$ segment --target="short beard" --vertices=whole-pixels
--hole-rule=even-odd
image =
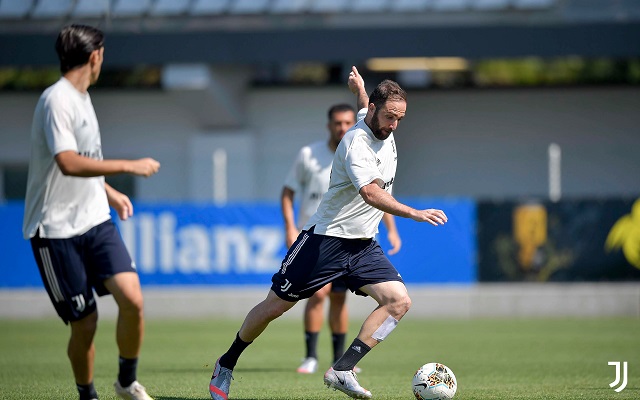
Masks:
[[[371,127],[370,127],[373,134],[377,139],[382,140],[386,140],[390,135],[391,134],[387,134],[380,128],[378,116],[378,109],[376,108],[371,121]]]

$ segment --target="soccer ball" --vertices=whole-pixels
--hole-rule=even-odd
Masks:
[[[452,399],[456,393],[457,387],[457,381],[455,375],[448,367],[443,364],[437,363],[428,363],[419,368],[416,372],[412,380],[412,386],[413,392],[417,400],[439,400]]]

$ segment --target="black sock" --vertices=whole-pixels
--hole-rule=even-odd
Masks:
[[[356,338],[340,359],[334,364],[333,369],[337,371],[348,371],[353,369],[356,365],[371,349],[370,347],[360,340]]]
[[[333,360],[334,363],[343,355],[344,351],[344,346],[346,335],[347,334],[341,333],[332,333],[332,341],[334,357]]]
[[[245,342],[240,339],[238,332],[234,341],[227,352],[221,356],[219,362],[221,366],[229,369],[233,370],[239,358],[242,353],[252,342]]]
[[[305,331],[306,356],[307,358],[311,357],[317,359],[317,343],[319,332],[315,332]]]
[[[119,356],[119,366],[118,381],[122,387],[127,387],[131,385],[136,379],[136,375],[138,359],[137,358],[131,359],[127,359]]]
[[[89,383],[91,384],[85,385],[76,384],[78,392],[79,392],[79,399],[81,400],[85,400],[98,399],[98,396],[94,386],[93,382]]]

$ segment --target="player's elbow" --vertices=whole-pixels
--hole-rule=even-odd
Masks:
[[[295,193],[292,189],[286,186],[283,186],[281,194],[281,202],[287,201],[292,202],[294,197]]]
[[[78,163],[76,162],[77,154],[73,152],[69,151],[64,152],[60,153],[55,156],[55,161],[63,175],[68,176],[78,176],[79,172],[77,166]]]
[[[377,197],[375,188],[372,186],[375,184],[368,184],[370,185],[366,185],[360,189],[360,194],[364,201],[368,204],[375,207],[376,205],[376,201]]]
[[[58,161],[57,164],[59,168],[63,175],[68,176],[74,176],[76,175],[76,171],[74,169],[70,164],[63,162]]]

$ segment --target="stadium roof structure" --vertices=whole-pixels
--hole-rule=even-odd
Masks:
[[[108,64],[112,66],[132,66],[138,64],[198,63],[223,64],[242,64],[296,62],[355,62],[373,57],[442,57],[489,58],[535,56],[548,57],[573,55],[589,57],[640,57],[640,1],[634,0],[288,0],[0,0],[0,66],[40,66],[57,64],[51,38],[62,26],[72,23],[84,23],[100,27],[107,33]]]

